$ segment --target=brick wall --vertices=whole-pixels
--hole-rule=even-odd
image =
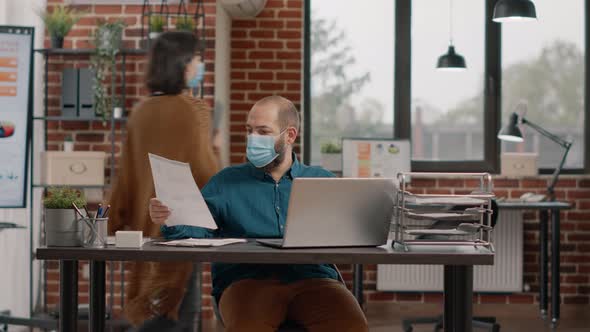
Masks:
[[[302,93],[302,66],[303,2],[299,0],[269,0],[267,6],[258,18],[252,19],[234,20],[231,33],[231,80],[230,133],[231,163],[244,162],[245,148],[245,123],[247,112],[255,101],[267,95],[280,94],[290,99],[300,108]],[[590,303],[590,207],[590,176],[564,176],[557,186],[557,197],[572,202],[575,208],[562,214],[562,303],[586,304]],[[538,234],[535,214],[527,214],[525,219],[524,282],[531,285],[531,292],[507,295],[476,295],[478,303],[534,303],[538,300],[536,294],[538,287]],[[138,44],[139,6],[96,6],[87,7],[93,14],[79,24],[73,34],[78,36],[66,38],[66,47],[85,47],[88,32],[94,24],[93,17],[123,17],[135,26],[126,29],[126,42]],[[80,122],[71,124],[63,123],[52,123],[49,129],[48,144],[51,149],[59,148],[65,132],[73,132],[76,136],[76,149],[102,149],[108,142],[107,130],[99,123]],[[443,298],[439,294],[376,292],[376,265],[366,265],[364,273],[365,301],[438,302]],[[542,192],[546,185],[547,177],[536,177],[523,179],[497,178],[495,182],[497,196],[515,198],[528,191]],[[207,35],[210,40],[207,53],[206,99],[211,101],[213,92],[213,44],[215,11],[214,0],[208,0],[206,5],[207,19]],[[144,58],[137,58],[129,64],[135,83],[130,85],[133,94],[127,102],[129,106],[145,93],[141,85],[141,72],[146,64]],[[440,180],[421,184],[425,192],[447,192],[454,188],[467,191],[471,184],[460,180],[451,182]],[[60,81],[59,67],[64,64],[57,64],[50,73],[51,112],[58,112]],[[204,265],[204,318],[213,318],[210,295],[210,268]],[[50,305],[57,302],[57,264],[50,263],[51,277],[48,284],[50,291]],[[352,270],[350,266],[343,265],[339,267],[349,285],[352,279]],[[81,286],[87,288],[87,280],[81,280]],[[81,302],[88,299],[81,295]]]

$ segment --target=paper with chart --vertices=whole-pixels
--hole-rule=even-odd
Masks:
[[[168,159],[152,154],[148,154],[157,198],[171,210],[171,216],[166,222],[166,226],[185,225],[196,226],[211,229],[217,229],[217,226],[198,187],[195,182],[189,164]]]

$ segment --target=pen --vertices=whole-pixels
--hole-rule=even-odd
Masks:
[[[109,204],[103,213],[102,217],[105,218],[108,216],[109,208],[110,210],[110,206]]]
[[[100,218],[101,216],[102,210],[102,206],[100,203],[98,206],[98,210],[96,214],[96,218]]]
[[[78,207],[77,207],[75,203],[72,203],[72,205],[77,213],[79,214],[81,218],[84,218],[83,214],[81,212]]]

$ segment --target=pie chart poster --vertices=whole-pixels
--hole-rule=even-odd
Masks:
[[[33,35],[33,29],[20,27],[0,26],[0,208],[15,207],[26,207],[27,158],[28,154],[30,110],[31,78]]]

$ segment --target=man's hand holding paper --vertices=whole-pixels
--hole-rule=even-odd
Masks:
[[[189,164],[167,159],[153,154],[149,154],[149,158],[151,166],[153,179],[157,198],[170,209],[171,213],[166,220],[166,226],[185,225],[194,226],[217,230],[217,226],[198,187],[195,182]]]

